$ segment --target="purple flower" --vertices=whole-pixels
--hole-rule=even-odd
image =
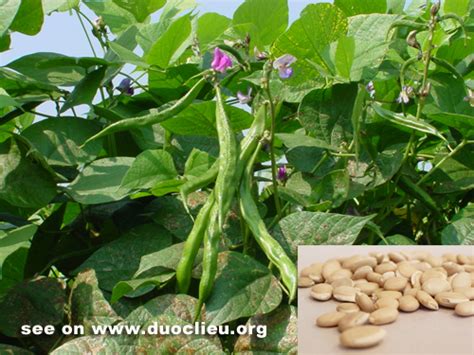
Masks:
[[[213,60],[211,64],[211,67],[215,70],[222,73],[225,73],[228,68],[232,67],[232,61],[230,57],[223,52],[217,47],[216,47],[214,51],[214,56]]]
[[[247,94],[244,94],[240,91],[237,92],[237,99],[238,99],[240,104],[248,104],[252,99],[251,92],[252,94],[252,90],[251,86],[248,90]]]
[[[369,94],[369,96],[373,99],[374,99],[376,91],[375,92],[375,87],[373,82],[371,81],[366,85],[366,89]]]
[[[281,181],[282,181],[286,180],[287,176],[287,170],[285,165],[278,167],[277,175],[277,179]]]
[[[124,78],[116,88],[118,90],[123,94],[128,95],[130,96],[134,94],[134,90],[131,86],[131,80],[128,78]]]
[[[276,59],[273,64],[274,69],[277,69],[279,73],[280,78],[285,79],[286,79],[290,78],[293,74],[293,69],[290,67],[297,59],[293,56],[289,54],[286,54]]]
[[[401,91],[397,99],[396,100],[397,103],[401,103],[408,104],[410,100],[410,98],[414,96],[414,91],[413,87],[409,86],[403,86]]]

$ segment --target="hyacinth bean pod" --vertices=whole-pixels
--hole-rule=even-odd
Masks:
[[[201,308],[205,301],[209,296],[213,287],[217,270],[217,266],[219,247],[219,242],[221,234],[221,230],[218,223],[219,208],[216,202],[214,203],[211,209],[209,217],[209,224],[204,236],[204,248],[202,266],[202,273],[199,288],[199,299],[198,306],[196,309],[195,319],[197,320],[200,314]]]
[[[284,284],[288,291],[290,301],[295,298],[297,286],[297,271],[294,263],[288,256],[282,247],[269,233],[264,222],[261,218],[257,207],[251,193],[251,181],[253,173],[253,168],[256,157],[261,147],[260,143],[254,154],[248,163],[243,176],[243,180],[240,187],[240,208],[242,216],[254,236],[255,239],[268,258],[279,270]]]
[[[241,140],[240,144],[239,167],[238,166],[237,180],[239,180],[246,163],[256,146],[258,141],[262,136],[265,128],[267,109],[267,105],[263,104],[257,111],[254,120],[245,137]],[[198,190],[210,184],[215,181],[219,170],[219,158],[213,164],[210,169],[200,176],[184,183],[180,188],[180,193],[186,209],[187,211],[188,209],[186,202],[189,194]]]
[[[207,229],[211,210],[214,205],[214,194],[211,192],[206,202],[199,212],[195,221],[192,229],[185,242],[182,255],[176,270],[176,276],[179,293],[187,293],[189,288],[191,277],[192,269],[197,254]]]
[[[125,119],[114,123],[108,126],[87,140],[84,145],[91,141],[116,132],[147,126],[163,122],[175,116],[189,106],[196,98],[206,82],[206,78],[201,78],[188,92],[187,94],[177,101],[171,106],[161,111],[151,113],[147,115]]]
[[[239,147],[236,140],[235,134],[230,125],[229,119],[225,111],[224,102],[220,86],[216,85],[215,89],[216,93],[216,126],[218,134],[219,148],[219,171],[216,179],[215,192],[215,197],[218,209],[218,222],[219,230],[222,231],[225,218],[229,210],[235,194],[236,188],[238,157],[238,151]]]

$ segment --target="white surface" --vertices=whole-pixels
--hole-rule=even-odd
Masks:
[[[315,325],[316,318],[323,313],[334,311],[339,302],[331,300],[326,302],[319,302],[312,299],[309,294],[309,288],[304,289],[300,288],[298,292],[298,354],[329,354],[333,355],[352,354],[395,354],[399,355],[416,354],[434,355],[438,354],[455,355],[474,355],[474,317],[463,318],[456,316],[452,310],[442,308],[438,311],[429,311],[421,308],[413,313],[400,313],[398,320],[394,323],[382,327],[387,330],[387,335],[380,345],[367,349],[345,349],[339,345],[339,333],[337,328],[320,328]],[[474,255],[474,247],[468,246],[353,246],[299,246],[298,251],[298,271],[316,261],[323,262],[331,258],[336,258],[358,254],[365,255],[373,251],[385,253],[396,251],[418,248],[436,255],[447,253],[466,254]]]

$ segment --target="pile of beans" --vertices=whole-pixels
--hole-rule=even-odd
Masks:
[[[317,301],[326,301],[333,299],[340,302],[335,311],[321,315],[315,320],[318,327],[337,327],[341,333],[340,341],[343,346],[350,348],[367,348],[378,344],[385,338],[386,330],[379,326],[396,321],[400,312],[416,312],[421,306],[429,310],[436,311],[441,307],[452,308],[457,316],[465,317],[474,315],[474,266],[474,256],[447,254],[436,256],[421,251],[409,252],[371,253],[367,256],[356,255],[345,258],[328,260],[324,263],[316,262],[301,270],[298,282],[298,287],[310,288],[310,296]]]

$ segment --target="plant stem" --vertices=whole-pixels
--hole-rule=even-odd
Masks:
[[[466,139],[463,139],[459,145],[452,151],[448,154],[443,157],[433,168],[418,181],[416,185],[420,185],[424,182],[447,160],[452,157],[457,153],[465,146],[470,142]]]
[[[422,111],[426,98],[428,94],[426,91],[427,89],[429,65],[431,60],[431,56],[433,47],[433,43],[434,31],[436,27],[436,17],[432,15],[429,25],[428,43],[428,47],[425,55],[423,58],[424,67],[423,70],[423,75],[421,89],[419,93],[418,106],[417,104],[416,120],[420,119]],[[402,164],[407,160],[413,147],[414,142],[416,137],[414,130],[411,134],[410,139],[405,152],[403,159]]]
[[[271,127],[269,144],[270,146],[271,170],[272,174],[272,181],[274,193],[274,198],[277,215],[281,217],[282,210],[278,190],[277,172],[276,163],[274,144],[274,139],[276,127],[276,119],[275,106],[271,92],[270,87],[270,78],[272,70],[272,65],[268,61],[263,84],[263,87],[267,95],[269,102],[270,113],[271,119]]]
[[[81,17],[81,14],[85,18],[90,22],[91,26],[93,26],[92,22],[84,15],[82,13],[79,9],[75,9],[76,14],[78,18],[82,28],[85,34],[90,47],[93,53],[94,57],[97,57],[97,55],[93,46],[92,42],[90,38],[87,30]]]

